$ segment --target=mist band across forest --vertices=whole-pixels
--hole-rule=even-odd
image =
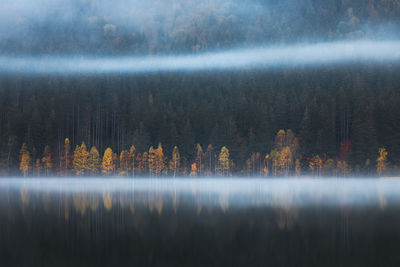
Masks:
[[[280,67],[291,67],[325,65],[344,63],[350,63],[354,64],[366,62],[383,63],[397,62],[400,58],[400,41],[374,41],[363,40],[359,41],[310,44],[241,49],[206,53],[195,55],[158,56],[134,57],[108,57],[66,56],[60,57],[48,56],[17,56],[13,57],[7,56],[0,56],[0,71],[8,73],[37,74],[41,75],[52,74],[66,75],[107,74],[129,74],[163,72],[203,71],[257,69]]]

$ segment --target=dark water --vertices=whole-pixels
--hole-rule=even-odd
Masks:
[[[0,179],[0,266],[400,266],[400,181],[383,179],[274,179],[135,179],[11,179]]]

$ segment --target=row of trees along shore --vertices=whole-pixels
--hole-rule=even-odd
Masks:
[[[153,177],[170,175],[171,176],[209,176],[213,175],[220,176],[242,175],[253,176],[285,176],[306,174],[315,176],[326,175],[349,176],[353,171],[347,161],[350,146],[349,142],[343,142],[340,147],[340,156],[335,159],[329,158],[325,155],[315,155],[311,157],[304,157],[299,149],[299,140],[291,130],[280,130],[276,135],[273,149],[265,155],[258,152],[252,153],[249,157],[244,168],[238,168],[234,161],[230,159],[229,150],[225,145],[218,149],[209,144],[205,150],[198,143],[195,148],[194,158],[190,159],[181,157],[178,146],[174,147],[170,156],[165,155],[160,142],[156,148],[151,146],[148,151],[138,152],[134,145],[118,154],[113,151],[111,147],[106,148],[102,157],[97,148],[93,146],[89,151],[84,142],[72,151],[70,140],[66,137],[62,155],[56,157],[49,146],[44,147],[43,158],[34,158],[25,143],[20,148],[19,163],[19,169],[24,176],[48,176],[55,175],[66,176],[73,175],[80,176],[85,175],[94,176],[98,175],[115,176],[149,176]],[[386,150],[382,147],[378,150],[376,159],[367,159],[364,167],[370,175],[382,175],[386,171],[388,163]]]

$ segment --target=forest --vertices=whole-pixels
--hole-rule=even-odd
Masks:
[[[0,175],[127,175],[131,176],[236,175],[278,176],[295,175],[396,175],[400,170],[400,90],[399,66],[396,62],[375,64],[354,62],[313,67],[304,65],[288,68],[253,69],[248,67],[233,71],[213,71],[100,75],[36,75],[9,73],[0,73]],[[7,23],[0,27],[0,52],[7,55],[133,55],[194,54],[215,49],[259,45],[325,41],[397,38],[400,15],[400,1],[382,0],[317,0],[291,1],[246,0],[242,3],[228,0],[190,1],[157,1],[153,8],[144,4],[127,8],[118,1],[114,4],[118,12],[107,14],[107,1],[81,0],[66,4],[63,9],[53,5],[44,11],[39,6],[35,15],[2,16]],[[15,5],[2,5],[3,15],[17,9]]]
[[[28,77],[10,76],[2,77],[0,87],[1,170],[3,174],[56,175],[63,173],[82,175],[108,174],[135,175],[277,175],[311,174],[362,175],[381,173],[397,173],[400,160],[400,97],[398,72],[399,68],[395,65],[346,66],[318,68],[279,69],[266,71],[244,70],[240,72],[152,74],[142,76],[62,77]]]

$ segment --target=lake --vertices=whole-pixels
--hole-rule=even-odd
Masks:
[[[273,179],[235,178],[136,178],[4,178],[0,179],[0,266],[325,266],[400,266],[400,180],[394,179],[277,178]]]

